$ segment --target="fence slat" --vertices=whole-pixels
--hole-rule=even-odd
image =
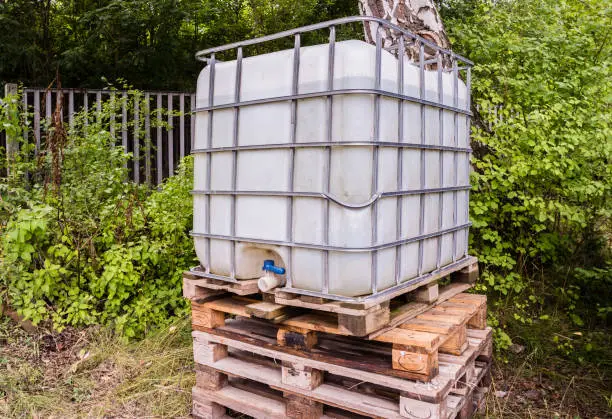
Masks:
[[[101,92],[97,91],[99,92],[96,92],[96,119],[98,123],[101,123],[101,115],[102,111],[101,102],[102,104]]]
[[[157,156],[156,160],[157,170],[157,185],[161,184],[163,179],[163,167],[162,132],[162,128],[160,124],[162,119],[162,111],[161,113],[162,105],[162,95],[158,93],[157,98],[157,121],[158,125],[157,132]]]
[[[35,146],[35,155],[37,156],[40,148],[41,140],[40,117],[41,117],[40,112],[40,91],[35,89],[34,94],[34,124]]]
[[[174,151],[173,128],[174,130],[173,123],[173,118],[172,114],[173,104],[173,95],[168,93],[168,124],[170,125],[168,129],[168,176],[172,176],[174,173]]]
[[[69,122],[69,128],[72,129],[74,124],[74,92],[72,89],[69,91],[68,98],[68,110],[69,116],[68,114]]]
[[[124,152],[128,154],[128,149],[127,126],[127,93],[123,91],[122,98],[122,147],[124,148]],[[127,160],[124,164],[124,167],[127,168]]]
[[[136,183],[140,183],[140,155],[139,132],[140,127],[139,118],[139,99],[138,95],[135,95],[134,100],[134,130],[133,161],[133,179]]]
[[[52,95],[51,91],[47,91],[45,100],[46,110],[46,115],[47,123],[51,123],[52,107]]]
[[[183,159],[185,152],[185,128],[184,124],[185,120],[184,118],[185,102],[185,95],[181,93],[180,98],[179,106],[180,114],[179,131],[180,129],[179,144],[180,151],[179,153],[180,159]]]
[[[84,124],[86,128],[88,125],[89,120],[89,116],[88,111],[89,113],[88,98],[88,93],[89,92],[85,91],[83,97],[83,106],[85,113],[85,117]]]
[[[151,146],[150,123],[150,94],[145,92],[145,109],[144,109],[145,127],[145,181],[147,185],[151,186]]]

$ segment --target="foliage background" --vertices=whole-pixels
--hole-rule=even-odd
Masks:
[[[445,0],[438,3],[455,50],[475,61],[473,76],[474,121],[471,140],[474,151],[471,204],[472,233],[471,250],[481,261],[482,279],[478,287],[490,295],[495,306],[490,321],[496,327],[498,348],[510,346],[512,336],[529,336],[521,326],[558,328],[558,324],[594,332],[577,342],[555,341],[558,350],[576,358],[597,357],[606,340],[612,288],[610,201],[611,148],[609,7],[604,0],[567,1],[539,0]],[[2,292],[21,313],[36,321],[51,319],[58,328],[68,325],[110,324],[126,337],[141,336],[153,325],[163,324],[186,311],[180,295],[180,271],[196,263],[190,238],[191,208],[190,200],[191,162],[185,160],[177,176],[169,180],[161,190],[149,190],[125,181],[125,156],[109,147],[108,118],[112,109],[105,109],[105,118],[80,125],[66,136],[60,135],[38,162],[21,155],[12,177],[1,179],[0,224],[2,228]],[[201,65],[192,58],[195,50],[341,16],[357,14],[356,0],[259,1],[214,0],[108,1],[24,1],[0,2],[0,23],[9,30],[0,31],[0,80],[47,85],[59,69],[65,86],[99,87],[116,78],[126,78],[138,88],[192,89]],[[21,138],[22,128],[16,100],[2,102],[1,129]],[[58,148],[63,151],[61,177],[56,176],[54,158]]]

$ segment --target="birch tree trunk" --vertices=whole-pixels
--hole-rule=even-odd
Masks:
[[[433,0],[358,0],[361,15],[378,17],[389,21],[394,24],[426,39],[445,49],[450,49],[450,44],[440,17],[434,4]],[[397,47],[398,39],[398,33],[386,28],[382,32],[383,49],[393,49]],[[365,40],[370,43],[375,43],[376,37],[376,25],[369,22],[364,22]],[[414,61],[418,61],[419,51],[419,46],[406,42],[406,54]],[[432,58],[435,54],[434,49],[425,46],[425,59]],[[443,66],[448,66],[450,61],[447,57],[443,57]]]

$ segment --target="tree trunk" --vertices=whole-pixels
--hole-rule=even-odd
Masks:
[[[426,39],[445,49],[450,49],[450,44],[440,17],[435,7],[433,0],[358,0],[361,15],[378,17],[389,21],[394,24]],[[391,50],[397,48],[398,34],[388,28],[382,31],[383,48]],[[376,37],[375,31],[376,25],[365,21],[364,26],[366,42],[375,43]],[[406,54],[414,61],[418,61],[419,53],[419,46],[406,41]],[[435,56],[435,51],[425,45],[425,60]],[[443,57],[443,64],[446,68],[450,62],[449,57]]]

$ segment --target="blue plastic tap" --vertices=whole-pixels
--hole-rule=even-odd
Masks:
[[[264,263],[262,268],[265,272],[266,271],[272,272],[276,274],[281,275],[285,274],[285,268],[275,266],[274,261],[272,260],[264,260]]]

